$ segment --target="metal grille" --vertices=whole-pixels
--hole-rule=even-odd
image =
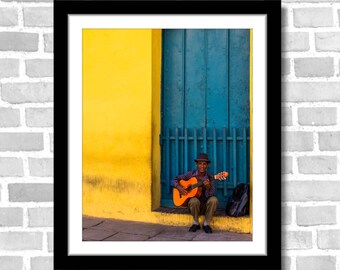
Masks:
[[[249,183],[249,128],[234,128],[230,129],[224,128],[220,129],[196,128],[191,129],[187,128],[183,129],[179,128],[172,129],[168,128],[160,137],[160,141],[162,149],[162,188],[163,198],[169,197],[172,192],[172,179],[177,175],[182,174],[187,171],[196,168],[194,160],[200,152],[204,152],[208,153],[211,163],[208,171],[213,174],[223,171],[229,171],[229,176],[226,181],[218,181],[216,187],[217,194],[220,199],[220,205],[224,206],[229,194],[227,189],[231,190],[239,183]]]

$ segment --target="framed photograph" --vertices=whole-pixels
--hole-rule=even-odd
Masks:
[[[64,1],[54,0],[54,162],[54,269],[281,269],[281,1],[187,1]],[[174,227],[170,234],[164,237],[151,233],[146,236],[140,233],[138,238],[124,238],[125,227],[120,234],[102,225],[109,224],[111,220]],[[194,198],[202,204],[213,205],[196,220],[191,203],[185,200]],[[201,237],[192,232],[192,218],[202,224]],[[106,232],[106,237],[94,238],[101,226]],[[239,203],[236,198],[239,187],[246,187]]]

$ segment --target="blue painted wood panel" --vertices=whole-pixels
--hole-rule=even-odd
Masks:
[[[228,197],[236,185],[241,182],[249,182],[249,60],[249,30],[241,29],[208,29],[176,30],[168,29],[163,31],[163,45],[161,122],[161,133],[160,137],[161,149],[161,206],[174,207],[172,200],[172,185],[171,180],[177,175],[195,168],[194,160],[199,152],[207,152],[212,161],[209,168],[210,173],[216,174],[221,171],[228,171],[230,175],[227,181],[218,181],[216,193],[219,199],[219,208],[224,208]]]

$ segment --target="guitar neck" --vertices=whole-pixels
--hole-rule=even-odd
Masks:
[[[197,183],[192,185],[191,188],[192,189],[193,189],[200,186],[204,184],[204,181],[200,181],[202,182],[197,182]]]
[[[192,188],[192,189],[200,186],[204,184],[204,181],[200,181],[202,182],[198,182],[190,187]],[[214,175],[214,179],[216,180],[216,176],[218,175]]]

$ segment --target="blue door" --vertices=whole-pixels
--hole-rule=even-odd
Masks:
[[[196,29],[190,30],[168,29],[163,31],[163,49],[161,111],[161,133],[160,137],[161,149],[161,206],[170,207],[175,207],[172,199],[172,179],[177,175],[196,168],[194,160],[199,152],[207,152],[212,163],[208,169],[213,175],[224,170],[230,172],[227,180],[217,182],[216,194],[219,200],[219,208],[223,209],[232,190],[239,183],[249,183],[249,134],[250,120],[249,71],[249,54],[250,50],[249,39],[249,30],[243,29],[226,30],[222,29]]]

